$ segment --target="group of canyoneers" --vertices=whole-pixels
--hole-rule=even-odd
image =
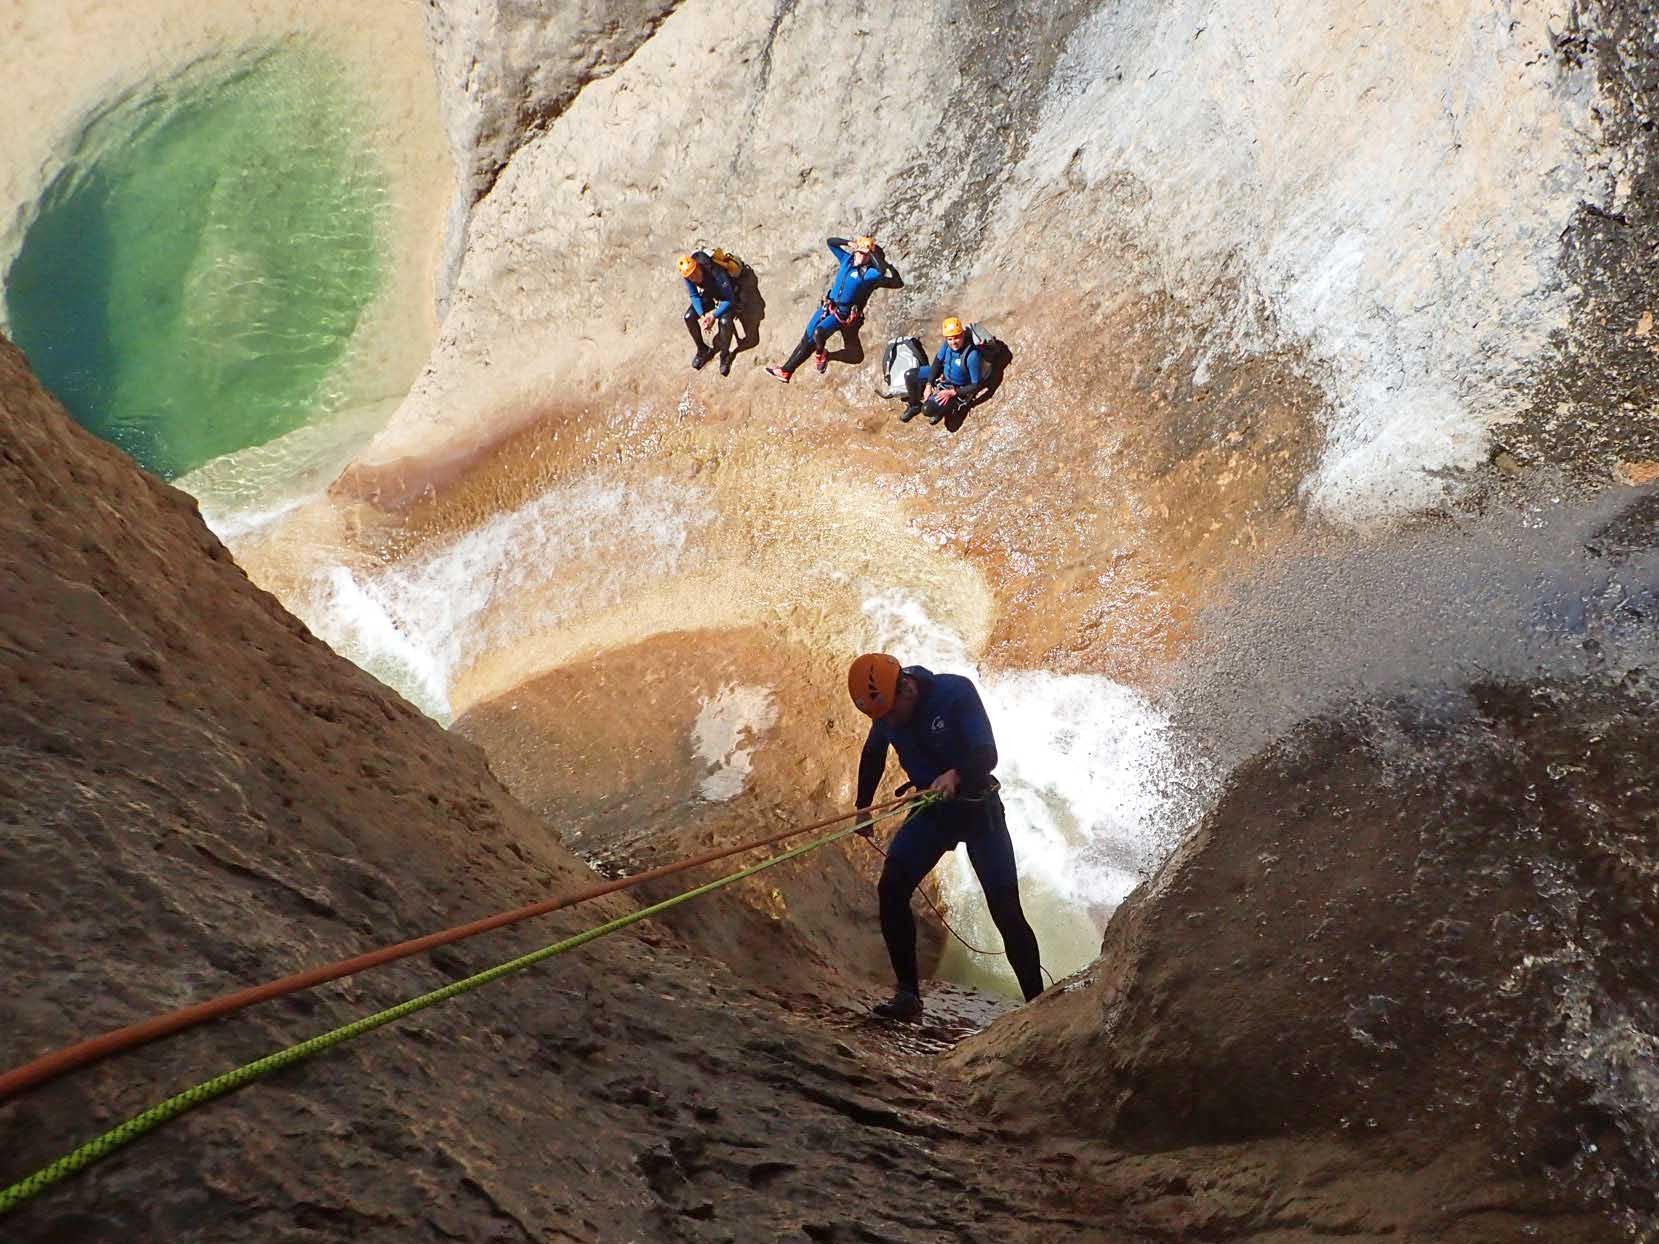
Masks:
[[[891,844],[878,886],[880,923],[896,978],[895,995],[872,1008],[883,1019],[914,1019],[923,1011],[911,895],[947,852],[964,844],[1021,990],[1028,1002],[1043,991],[1038,942],[1022,909],[1014,851],[994,773],[999,760],[991,726],[975,685],[966,677],[905,665],[888,653],[858,656],[848,670],[848,691],[856,707],[872,720],[857,773],[856,808],[868,809],[884,774],[889,750],[895,750],[913,788],[932,795],[913,809]],[[900,385],[887,373],[885,391],[907,399],[900,421],[908,422],[924,410],[935,424],[952,420],[986,392],[997,363],[985,347],[998,344],[951,315],[942,325],[943,343],[929,364],[913,338],[894,342],[914,345]],[[789,358],[766,372],[784,384],[811,355],[820,374],[828,369],[828,338],[839,332],[847,342],[862,320],[866,301],[877,287],[901,283],[871,236],[826,240],[838,264],[835,277]],[[717,356],[722,376],[730,373],[745,264],[725,250],[682,254],[677,263],[690,295],[685,321],[697,348],[691,366],[699,370]]]
[[[827,244],[838,265],[835,275],[794,350],[782,364],[766,368],[767,374],[786,384],[811,355],[820,374],[828,370],[828,339],[840,332],[845,343],[862,322],[867,301],[877,288],[902,284],[895,269],[886,260],[873,235],[850,238],[828,237]],[[907,400],[899,421],[908,422],[924,410],[934,425],[961,415],[985,393],[992,379],[993,363],[979,337],[955,315],[945,318],[941,327],[943,342],[929,364],[920,359],[902,373],[902,391]],[[678,257],[678,268],[690,295],[685,321],[696,347],[691,366],[698,371],[718,356],[720,374],[729,375],[736,344],[734,323],[740,313],[745,264],[726,250],[696,250]]]

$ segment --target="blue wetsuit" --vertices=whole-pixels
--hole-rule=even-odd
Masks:
[[[855,262],[853,254],[847,247],[848,238],[827,238],[829,251],[837,258],[838,268],[824,301],[811,318],[801,341],[782,367],[784,372],[793,372],[809,355],[822,350],[831,334],[852,328],[862,316],[864,307],[871,293],[888,279],[887,264],[874,260],[860,268]]]
[[[692,256],[699,263],[704,281],[701,285],[689,278],[685,278],[691,309],[696,319],[712,309],[718,320],[731,316],[738,295],[735,283],[725,268],[715,262],[705,252],[697,252]]]
[[[965,339],[962,350],[953,349],[948,342],[942,343],[931,364],[917,370],[918,381],[923,385],[932,382],[956,389],[959,401],[971,402],[978,396],[988,378],[982,349],[969,338]]]
[[[732,319],[740,291],[731,275],[705,252],[698,251],[693,254],[701,269],[702,284],[685,277],[689,298],[685,321],[701,357],[709,349],[726,354],[731,346]],[[699,319],[711,309],[716,318],[717,324],[713,345],[705,344]]]
[[[963,842],[1010,960],[1027,1000],[1043,991],[1037,940],[1021,910],[1014,852],[992,770],[998,761],[991,725],[972,681],[912,665],[902,672],[918,684],[920,695],[906,726],[874,721],[861,754],[856,806],[868,807],[885,768],[888,749],[893,747],[913,785],[924,790],[950,768],[959,772],[960,786],[957,798],[932,804],[909,817],[892,842],[878,888],[883,933],[900,988],[918,992],[914,921],[910,909],[910,895],[948,850]]]
[[[955,389],[955,398],[941,398],[936,392],[925,404],[930,420],[936,423],[956,411],[963,411],[982,394],[989,379],[989,369],[982,348],[975,344],[970,336],[964,340],[963,349],[953,349],[948,342],[942,343],[932,362],[907,373],[905,379],[909,405],[905,418],[909,417],[923,407],[921,395],[928,382]]]

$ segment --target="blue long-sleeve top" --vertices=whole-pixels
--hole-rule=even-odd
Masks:
[[[945,385],[956,390],[961,400],[970,401],[977,397],[987,380],[987,370],[982,350],[969,337],[961,350],[953,349],[948,342],[942,343],[927,371],[924,382],[930,380],[937,385]]]
[[[919,789],[926,789],[945,771],[956,768],[961,778],[961,792],[966,795],[982,793],[998,760],[991,724],[972,680],[958,675],[933,673],[924,667],[912,666],[902,672],[918,681],[921,694],[908,724],[900,728],[880,719],[873,722],[862,751],[858,779],[857,807],[867,806],[882,776],[889,747],[895,749],[908,778]]]
[[[871,262],[862,267],[856,266],[852,252],[847,248],[848,238],[827,238],[828,249],[838,259],[838,269],[826,296],[842,313],[854,308],[862,309],[873,290],[885,280],[885,264],[872,258]]]
[[[713,312],[717,318],[724,318],[731,314],[737,293],[734,282],[725,268],[713,261],[706,253],[696,252],[693,257],[697,260],[704,280],[701,285],[689,278],[685,279],[692,308],[699,317],[706,313],[712,304]]]

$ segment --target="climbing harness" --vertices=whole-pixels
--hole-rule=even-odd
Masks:
[[[886,804],[883,811],[760,862],[453,983],[283,1049],[194,1086],[147,1109],[8,1187],[0,1188],[0,1217],[10,1212],[48,1188],[93,1165],[128,1144],[194,1108],[330,1048],[566,952],[696,898],[823,847],[930,800],[926,793]],[[861,815],[856,812],[833,818],[830,823]],[[637,885],[647,874],[638,874],[627,882]],[[802,826],[781,837],[807,832]],[[746,849],[738,846],[725,854]]]
[[[827,294],[822,301],[823,308],[828,311],[842,328],[851,328],[862,320],[863,314],[862,309],[855,305],[850,306],[847,314],[843,316],[832,299]]]

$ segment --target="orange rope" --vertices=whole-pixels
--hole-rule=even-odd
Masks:
[[[461,940],[751,850],[773,845],[783,840],[865,814],[891,809],[921,798],[919,794],[889,801],[873,808],[855,810],[749,842],[717,850],[441,931],[288,976],[183,1008],[53,1051],[0,1075],[0,1102],[82,1066],[245,1008]]]

